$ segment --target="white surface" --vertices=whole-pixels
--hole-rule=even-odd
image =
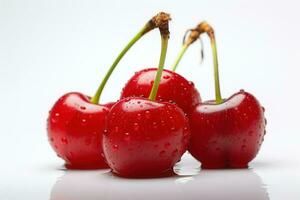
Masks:
[[[78,1],[0,0],[0,88],[1,94],[0,135],[0,155],[1,159],[0,172],[0,199],[135,199],[157,199],[163,197],[180,199],[300,199],[299,187],[300,183],[299,116],[299,79],[300,53],[299,2],[291,0],[216,1],[210,0],[194,1]],[[170,178],[145,180],[131,180],[114,177],[105,171],[68,171],[60,170],[62,163],[52,151],[47,142],[45,124],[48,111],[57,98],[68,91],[79,91],[92,96],[108,67],[123,46],[152,15],[162,10],[172,13],[170,46],[167,61],[167,66],[171,65],[179,49],[182,35],[186,29],[194,26],[201,20],[208,20],[215,28],[220,59],[221,85],[223,96],[227,97],[242,88],[253,93],[266,108],[268,122],[266,139],[258,156],[251,164],[251,170],[202,171],[191,157],[187,156],[176,168],[179,176]],[[102,102],[116,100],[124,84],[134,71],[147,67],[157,66],[160,44],[159,34],[155,32],[148,35],[129,52],[111,78],[103,94]],[[177,71],[196,83],[204,100],[213,98],[212,66],[208,40],[205,37],[206,57],[203,65],[199,67],[199,44],[190,47]]]

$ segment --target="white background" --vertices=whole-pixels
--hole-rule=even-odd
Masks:
[[[300,172],[299,125],[299,90],[300,44],[299,11],[300,3],[296,0],[216,1],[212,0],[178,1],[115,1],[80,1],[0,0],[0,135],[0,199],[106,199],[156,199],[160,197],[179,199],[299,199]],[[170,26],[171,35],[166,65],[167,69],[173,62],[180,47],[181,40],[185,30],[194,26],[203,19],[214,25],[218,44],[222,96],[227,97],[242,88],[254,94],[265,107],[268,121],[266,139],[259,154],[251,164],[250,170],[199,171],[198,164],[187,154],[177,169],[179,177],[149,180],[130,180],[113,177],[106,171],[79,172],[62,170],[62,161],[55,156],[47,141],[45,125],[48,111],[56,100],[65,93],[71,91],[79,91],[85,94],[93,95],[104,74],[121,49],[146,21],[158,11],[165,11],[171,13],[173,19]],[[109,81],[101,99],[103,103],[117,99],[124,84],[135,71],[148,67],[157,67],[160,47],[160,38],[158,32],[154,31],[142,39],[125,57]],[[205,50],[205,59],[200,67],[200,48],[198,43],[189,48],[177,71],[187,78],[194,81],[204,100],[214,97],[211,58],[208,39],[204,36]]]

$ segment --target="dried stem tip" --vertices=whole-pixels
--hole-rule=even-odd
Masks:
[[[169,37],[169,22],[171,19],[170,14],[163,12],[161,12],[159,13],[153,17],[151,18],[153,19],[149,20],[147,24],[146,23],[147,28],[145,33],[153,29],[158,28],[160,28],[159,29],[161,33],[162,37]]]
[[[206,33],[210,36],[208,37],[214,37],[214,32],[213,28],[206,22],[204,21],[199,24],[193,29],[188,30],[187,32],[191,32],[190,33],[187,38],[184,42],[185,44],[189,45],[196,41],[200,36],[202,33]]]

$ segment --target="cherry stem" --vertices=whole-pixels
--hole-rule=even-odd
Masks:
[[[197,28],[201,33],[207,33],[207,34],[210,39],[212,51],[213,60],[214,68],[214,75],[215,93],[215,99],[217,104],[219,104],[223,102],[223,100],[221,96],[220,85],[219,77],[218,62],[217,49],[215,37],[214,31],[212,27],[207,22],[203,22],[199,24]]]
[[[177,57],[172,67],[172,71],[173,71],[175,72],[179,63],[181,60],[186,51],[189,46],[188,44],[184,43],[181,48],[180,52],[179,52]]]
[[[167,52],[168,42],[169,37],[167,36],[162,35],[161,38],[161,51],[159,63],[158,68],[154,82],[149,96],[149,99],[153,101],[157,98],[156,97],[160,82],[162,74],[164,67],[165,60]]]
[[[223,102],[223,100],[221,96],[219,78],[218,61],[217,50],[215,36],[213,28],[206,22],[204,21],[199,24],[193,29],[189,29],[186,33],[184,37],[184,41],[181,49],[176,59],[172,68],[174,72],[177,68],[178,64],[182,58],[188,47],[198,39],[199,39],[201,34],[206,33],[210,39],[212,50],[213,59],[214,67],[214,73],[215,93],[215,99],[217,104],[219,104]],[[190,33],[185,41],[185,39],[186,35],[189,31]]]
[[[134,44],[147,33],[156,28],[159,28],[162,35],[162,33],[163,27],[167,26],[168,28],[168,23],[171,18],[170,18],[169,14],[162,12],[160,12],[149,20],[143,28],[133,37],[116,58],[104,77],[95,94],[91,99],[91,103],[98,104],[100,100],[100,97],[105,86],[108,80],[116,67],[120,61],[123,57]],[[164,61],[163,59],[163,63],[164,65]]]

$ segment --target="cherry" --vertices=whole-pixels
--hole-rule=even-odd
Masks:
[[[172,170],[172,168],[186,150],[189,139],[190,133],[187,119],[184,115],[183,111],[175,105],[166,102],[162,103],[156,102],[140,97],[130,97],[121,100],[110,111],[107,118],[107,130],[103,137],[104,151],[106,157],[109,165],[113,170],[113,172],[121,176],[130,177],[137,177],[158,176]]]
[[[58,155],[60,157],[66,161],[66,168],[79,168],[83,169],[96,168],[106,168],[107,166],[100,154],[102,150],[101,144],[104,127],[105,118],[109,111],[109,107],[105,105],[92,104],[89,97],[77,92],[74,92],[63,95],[54,105],[49,115],[48,122],[48,135],[51,145]]]
[[[83,94],[76,92],[69,93],[62,96],[54,105],[49,114],[47,125],[48,136],[50,144],[59,157],[65,160],[65,166],[68,168],[84,169],[97,168],[103,168],[108,167],[102,152],[102,139],[105,128],[105,120],[110,109],[114,103],[112,102],[107,104],[101,105],[99,103],[100,96],[108,79],[119,62],[128,50],[144,35],[154,29],[163,26],[169,19],[168,14],[164,13],[159,13],[146,23],[146,24],[125,47],[118,56],[109,69],[98,89],[95,95],[91,98]]]
[[[215,90],[216,100],[206,101],[196,106],[190,117],[191,135],[191,140],[189,146],[189,152],[202,163],[202,168],[246,168],[251,160],[255,157],[259,150],[262,143],[265,132],[265,125],[264,110],[256,98],[251,94],[242,90],[234,94],[226,100],[222,99],[220,90],[219,79],[217,53],[214,32],[211,26],[205,22],[203,22],[197,27],[200,33],[207,33],[210,38],[212,47],[214,62]]]
[[[109,112],[107,119],[106,131],[103,137],[103,150],[108,164],[112,169],[114,173],[120,176],[131,177],[140,177],[159,176],[171,171],[175,164],[186,150],[190,135],[189,126],[188,121],[183,111],[175,105],[167,102],[156,102],[155,100],[163,71],[163,67],[166,54],[169,34],[168,31],[162,32],[162,45],[160,62],[150,94],[148,99],[141,97],[131,97],[123,99],[115,104]],[[166,24],[166,30],[169,24]]]
[[[190,113],[195,106],[201,102],[200,94],[195,87],[193,83],[187,80],[182,76],[178,74],[173,71],[168,70],[164,70],[162,75],[162,79],[160,83],[159,88],[157,95],[157,100],[161,102],[166,102],[175,103],[186,113]],[[147,97],[151,90],[157,70],[156,68],[147,68],[149,69],[144,69],[136,73],[127,83],[123,89],[121,95],[121,99],[128,97],[138,96],[139,97]]]

